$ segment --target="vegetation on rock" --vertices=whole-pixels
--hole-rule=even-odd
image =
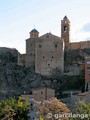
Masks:
[[[5,101],[0,101],[0,119],[4,118],[3,119],[5,118],[10,119],[8,118],[13,118],[15,120],[26,120],[27,118],[27,114],[28,100],[26,100],[23,102],[22,102],[20,97],[17,101],[15,98],[10,98],[12,99],[8,99]]]
[[[82,101],[79,101],[76,106],[71,112],[74,114],[75,114],[76,117],[73,117],[69,120],[83,120],[81,119],[86,120],[90,120],[90,103],[86,103]]]

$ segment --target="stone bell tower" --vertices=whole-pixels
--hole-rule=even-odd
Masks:
[[[61,38],[65,39],[64,40],[65,45],[65,49],[68,49],[69,44],[70,40],[70,22],[68,18],[67,17],[66,15],[63,19],[62,21],[61,19]]]

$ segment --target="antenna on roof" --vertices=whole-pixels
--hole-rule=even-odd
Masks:
[[[35,30],[35,26],[34,24],[34,28]]]

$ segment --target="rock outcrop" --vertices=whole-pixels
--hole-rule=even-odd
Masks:
[[[33,66],[26,68],[24,66],[20,66],[16,63],[18,63],[18,56],[19,52],[15,49],[5,48],[0,48],[0,99],[5,99],[9,97],[14,96],[20,95],[26,93],[26,94],[30,93],[33,88],[37,88],[38,87],[43,86],[45,85],[42,79],[42,76],[39,74],[35,73],[34,66]],[[49,81],[48,80],[48,85],[50,85]]]
[[[4,99],[8,98],[12,96],[18,96],[25,93],[26,94],[27,94],[31,93],[31,90],[38,87],[46,86],[51,87],[56,89],[56,92],[59,92],[60,88],[61,82],[56,80],[56,77],[55,80],[48,78],[39,74],[35,73],[34,66],[33,66],[26,68],[17,64],[18,62],[18,54],[21,54],[15,49],[5,48],[1,47],[0,50],[0,98],[1,100]],[[66,51],[65,54],[65,67],[68,68],[68,72],[70,70],[69,67],[73,73],[73,68],[77,69],[78,68],[79,70],[79,63],[84,61],[85,56],[89,56],[90,54],[90,49],[84,49],[82,50]],[[63,85],[62,90],[64,87],[66,83],[67,85],[67,80],[64,80],[68,77],[64,77],[63,81],[66,81],[62,83],[64,84]],[[74,83],[74,87],[76,82],[72,83],[72,87],[69,85],[71,89],[73,86]],[[79,89],[79,84],[77,85],[76,85]],[[77,79],[78,83],[80,82]],[[61,77],[60,80],[62,79]],[[70,75],[72,75],[71,73]],[[69,79],[71,79],[70,77]],[[77,81],[76,83],[77,84]]]

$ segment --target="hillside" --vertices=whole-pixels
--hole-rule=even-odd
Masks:
[[[28,68],[23,67],[18,65],[17,63],[18,59],[18,56],[19,52],[15,49],[4,48],[0,48],[0,99],[4,99],[9,97],[11,96],[15,96],[20,95],[26,93],[30,93],[32,89],[32,88],[41,87],[39,86],[44,86],[44,84],[42,80],[42,76],[36,73],[35,74],[34,67],[35,66],[32,66]],[[49,81],[48,84],[49,86]]]
[[[81,89],[84,83],[83,78],[82,80],[79,74],[78,74],[74,76],[71,73],[71,76],[66,76],[68,75],[61,76],[60,73],[58,73],[56,72],[53,77],[48,77],[42,76],[39,74],[35,73],[34,68],[34,66],[32,66],[28,68],[22,67],[24,66],[19,66],[17,63],[18,59],[18,55],[19,53],[16,49],[4,48],[0,48],[0,99],[5,99],[12,96],[17,96],[25,93],[26,94],[31,93],[31,90],[34,88],[45,86],[47,85],[49,87],[55,88],[57,94],[61,93],[61,91],[73,89]],[[75,67],[72,66],[76,65],[77,70],[79,68],[79,64],[80,62],[84,62],[84,55],[88,56],[90,53],[90,49],[85,49],[81,51],[80,50],[68,51],[65,52],[65,69],[69,68],[67,72],[65,73],[69,73],[70,67],[73,67],[73,71]]]
[[[87,48],[83,49],[69,50],[65,51],[65,65],[68,65],[76,63],[76,64],[79,63],[77,64],[84,62],[85,57],[86,57],[90,56],[90,48]]]
[[[64,58],[65,62],[64,60],[65,72],[66,73],[69,75],[79,75],[80,73],[80,66],[83,62],[84,64],[85,58],[86,57],[90,56],[90,48],[84,48],[86,49],[82,49],[70,50],[65,51]]]

